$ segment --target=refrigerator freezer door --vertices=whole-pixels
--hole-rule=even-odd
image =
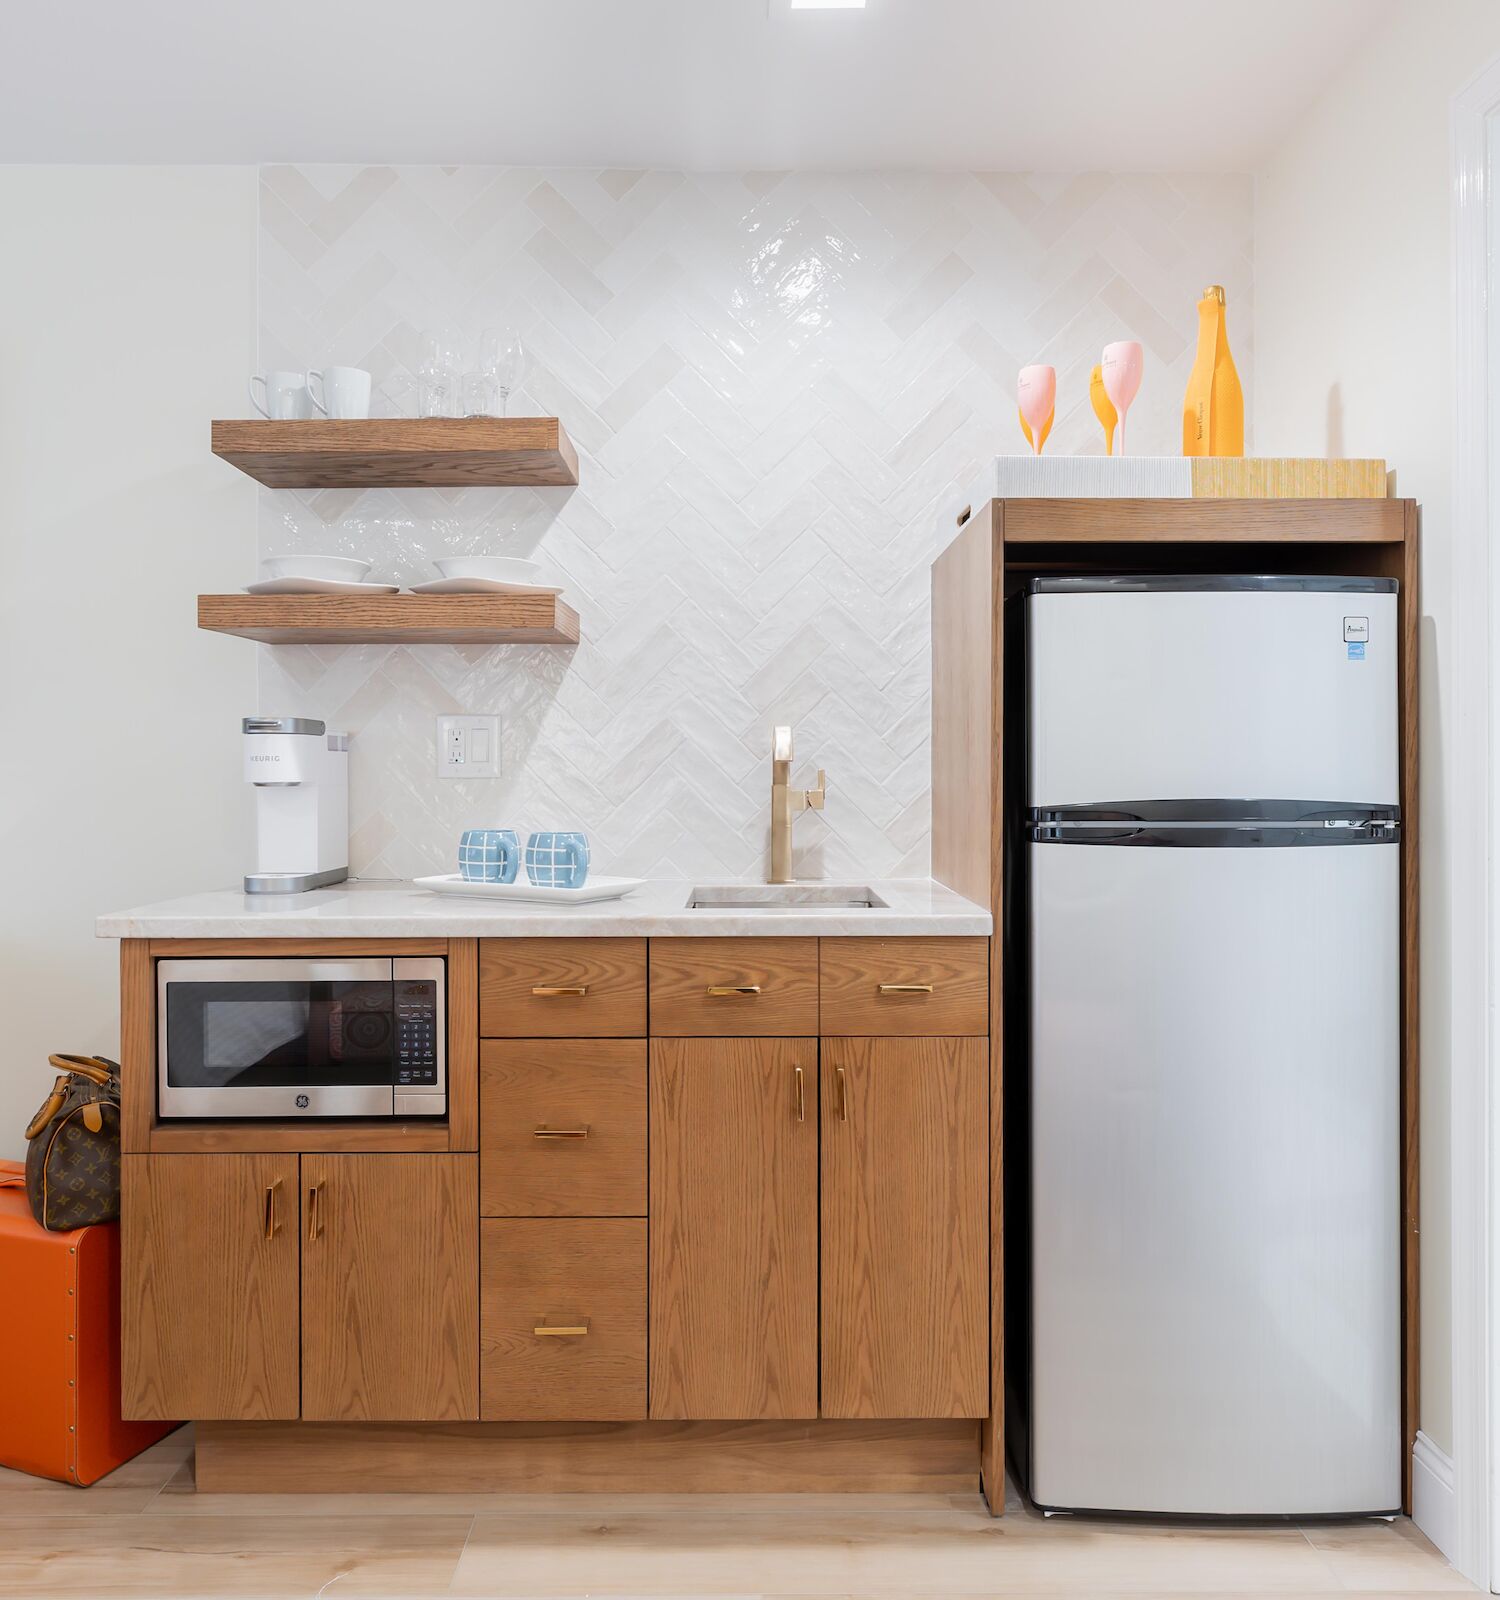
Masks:
[[[1398,847],[1197,849],[1081,847],[1031,844],[1033,1336],[1031,1493],[1042,1506],[1171,1513],[1304,1514],[1391,1510],[1400,1505],[1398,1119]]]
[[[1027,597],[1030,669],[1029,807],[1161,799],[1301,799],[1364,805],[1397,804],[1396,596],[1391,593],[1247,591],[1039,593]]]

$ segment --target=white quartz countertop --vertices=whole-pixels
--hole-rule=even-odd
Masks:
[[[439,895],[402,881],[352,881],[331,888],[292,895],[246,895],[238,890],[216,890],[103,915],[96,920],[96,935],[111,938],[427,937],[606,936],[853,936],[990,935],[993,922],[987,910],[930,879],[861,880],[887,903],[884,908],[797,907],[762,910],[687,908],[695,887],[707,887],[710,880],[652,880],[622,899],[583,905],[554,906]]]

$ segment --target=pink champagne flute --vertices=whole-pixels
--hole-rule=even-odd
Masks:
[[[1017,386],[1018,408],[1030,431],[1034,450],[1037,455],[1041,454],[1045,428],[1055,409],[1056,377],[1055,368],[1049,365],[1029,365],[1019,370]]]
[[[1143,351],[1141,344],[1135,341],[1121,341],[1106,345],[1102,353],[1101,372],[1103,387],[1118,416],[1118,454],[1125,455],[1126,414],[1137,395],[1142,381]]]

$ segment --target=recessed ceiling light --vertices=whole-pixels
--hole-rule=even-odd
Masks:
[[[867,0],[790,0],[791,9],[864,9]]]

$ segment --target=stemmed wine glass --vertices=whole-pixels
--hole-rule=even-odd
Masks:
[[[1101,377],[1104,390],[1118,417],[1118,455],[1126,454],[1125,436],[1127,411],[1138,393],[1142,381],[1143,347],[1138,341],[1121,341],[1106,345],[1102,353]]]
[[[508,416],[508,401],[512,390],[520,385],[527,370],[528,354],[519,334],[512,326],[486,329],[480,339],[479,368],[493,383],[500,397],[500,416]]]
[[[1055,411],[1056,381],[1055,367],[1038,363],[1021,368],[1018,377],[1018,407],[1026,433],[1036,455],[1040,455],[1051,427]]]

